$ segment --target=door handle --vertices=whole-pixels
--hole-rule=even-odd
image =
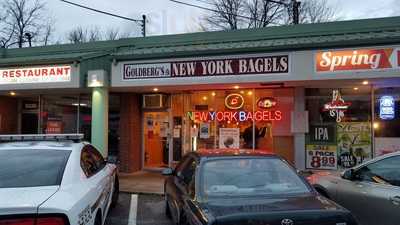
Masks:
[[[400,196],[393,196],[395,197],[391,197],[390,200],[394,205],[399,205],[400,207]]]

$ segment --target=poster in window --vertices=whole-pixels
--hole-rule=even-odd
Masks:
[[[239,148],[240,136],[240,129],[238,128],[220,128],[219,131],[219,148],[222,149],[237,149]]]
[[[46,126],[46,134],[61,134],[62,132],[62,122],[60,121],[49,121],[51,120],[47,121]]]
[[[378,137],[380,138],[375,138],[375,155],[376,157],[390,153],[400,151],[400,138],[394,138],[382,137]]]
[[[203,139],[208,139],[210,136],[210,123],[206,122],[205,123],[201,123],[200,126],[200,138]]]
[[[342,122],[337,124],[337,136],[338,158],[338,166],[341,168],[350,168],[354,166],[362,163],[367,160],[371,159],[372,155],[371,138],[371,122]]]
[[[337,168],[337,146],[335,145],[312,145],[310,144],[306,146],[306,168],[309,169],[332,170],[336,170]]]

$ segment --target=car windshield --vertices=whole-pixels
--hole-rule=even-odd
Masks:
[[[308,187],[294,171],[283,161],[277,158],[232,158],[230,159],[218,159],[205,162],[202,171],[202,180],[201,191],[206,198],[211,197],[226,196],[224,197],[239,196],[274,195],[309,193],[310,191]]]
[[[62,150],[46,150],[33,149],[29,150],[0,150],[0,188],[36,187],[37,186],[47,186],[60,185],[66,163],[70,154],[70,151]]]

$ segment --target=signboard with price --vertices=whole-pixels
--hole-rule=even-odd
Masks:
[[[333,170],[337,169],[337,146],[335,145],[307,145],[306,148],[306,165],[307,169],[314,169]]]

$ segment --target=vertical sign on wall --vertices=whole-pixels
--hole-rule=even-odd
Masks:
[[[336,126],[335,122],[330,124],[314,124],[310,125],[309,134],[307,135],[306,154],[306,169],[337,169],[337,157],[336,134]]]
[[[395,101],[393,97],[394,96],[382,96],[379,101],[379,107],[380,105],[379,112],[379,117],[383,120],[390,120],[394,119],[395,115]]]
[[[324,105],[324,111],[329,111],[331,117],[336,117],[336,122],[341,122],[341,121],[344,116],[344,112],[350,107],[351,103],[345,102],[342,97],[339,90],[333,90],[332,96],[332,100],[331,102]]]

